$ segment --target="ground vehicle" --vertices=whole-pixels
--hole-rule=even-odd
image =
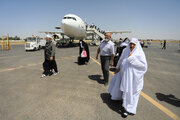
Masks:
[[[46,40],[37,36],[36,37],[32,36],[34,37],[27,37],[27,41],[25,45],[25,49],[26,51],[31,50],[38,50],[44,47],[45,47],[46,41]]]

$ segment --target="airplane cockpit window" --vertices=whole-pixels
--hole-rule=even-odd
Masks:
[[[72,19],[76,21],[76,18],[72,17],[65,17],[62,19]]]
[[[76,21],[76,18],[72,17],[72,19]]]

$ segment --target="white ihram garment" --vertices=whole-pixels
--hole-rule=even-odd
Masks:
[[[127,111],[131,113],[136,114],[136,110],[140,94],[141,91],[143,87],[143,81],[144,75],[147,70],[147,64],[145,55],[139,42],[136,38],[132,38],[130,42],[136,44],[136,45],[132,52],[130,51],[130,45],[129,47],[129,45],[124,49],[122,54],[120,58],[116,67],[116,68],[120,68],[120,71],[116,74],[114,76],[109,87],[108,91],[111,95],[111,99],[115,100],[119,100],[123,99],[123,106],[126,110]],[[130,52],[131,52],[132,55],[130,56],[129,57]]]

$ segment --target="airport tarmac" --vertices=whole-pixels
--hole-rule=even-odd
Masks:
[[[0,120],[119,120],[123,119],[121,116],[121,103],[117,101],[111,101],[107,92],[108,86],[105,87],[99,80],[102,75],[101,69],[99,64],[99,60],[94,59],[96,54],[97,46],[90,46],[91,61],[86,65],[77,65],[77,58],[79,51],[79,47],[63,48],[56,48],[56,61],[60,73],[55,76],[48,76],[44,78],[40,78],[42,71],[42,65],[44,58],[44,50],[25,52],[24,45],[13,45],[11,51],[0,51]],[[144,87],[139,102],[136,115],[132,116],[129,115],[126,119],[129,120],[164,120],[179,119],[180,113],[180,59],[179,45],[174,43],[169,43],[166,50],[162,50],[159,43],[153,43],[150,48],[144,48],[148,64],[148,71],[145,75],[144,82]],[[110,74],[110,81],[113,75],[114,74]]]

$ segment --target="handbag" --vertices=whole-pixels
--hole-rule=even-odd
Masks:
[[[87,53],[84,49],[81,54],[82,59],[83,58],[87,57]]]

